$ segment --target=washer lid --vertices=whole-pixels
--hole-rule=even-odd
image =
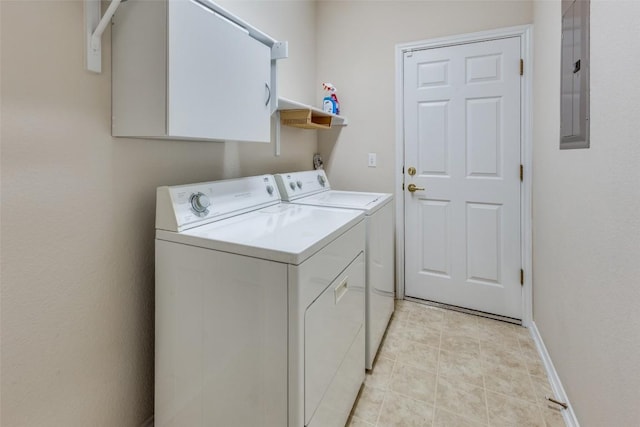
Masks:
[[[279,204],[180,232],[156,230],[156,238],[205,248],[297,265],[301,263],[330,242],[334,240],[363,219],[364,215],[363,211],[291,204]]]
[[[300,204],[320,206],[343,208],[364,210],[369,215],[392,200],[393,195],[386,193],[376,193],[362,192],[344,191],[331,190],[295,200],[293,203]]]

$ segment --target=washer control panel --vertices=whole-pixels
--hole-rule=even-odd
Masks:
[[[156,228],[172,231],[181,231],[185,229],[211,222],[280,202],[280,195],[275,178],[271,175],[259,176],[186,185],[158,187],[157,192],[156,215]]]
[[[290,201],[320,192],[330,190],[330,186],[324,170],[315,170],[311,171],[296,172],[284,174],[279,174],[275,175],[280,191],[283,200]]]

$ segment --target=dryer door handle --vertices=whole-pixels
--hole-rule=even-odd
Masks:
[[[334,288],[334,293],[335,305],[337,305],[344,295],[347,293],[348,289],[348,277],[349,276],[345,277],[341,283]]]

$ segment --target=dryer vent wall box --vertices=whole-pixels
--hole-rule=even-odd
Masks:
[[[113,18],[112,35],[112,86],[113,105],[112,132],[114,136],[144,138],[271,142],[271,114],[277,105],[276,80],[276,58],[281,57],[282,44],[244,23],[215,4],[207,1],[179,0],[130,0],[121,4]],[[275,56],[271,51],[276,45]]]

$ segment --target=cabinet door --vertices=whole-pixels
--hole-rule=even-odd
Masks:
[[[247,31],[192,0],[169,0],[168,27],[168,85],[167,136],[229,140],[270,142],[270,48],[249,36]]]

